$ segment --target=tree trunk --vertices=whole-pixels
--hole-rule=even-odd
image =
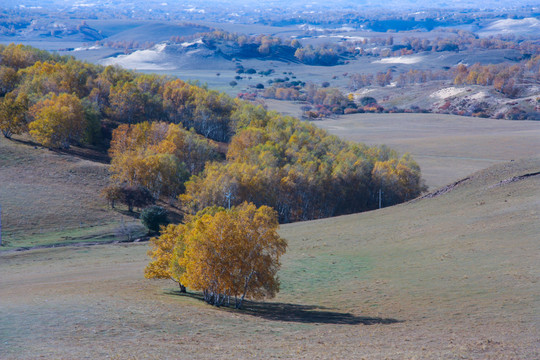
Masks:
[[[180,283],[177,284],[179,284],[180,292],[182,293],[186,293],[186,287]]]
[[[10,139],[11,139],[12,134],[11,131],[7,130],[2,130],[2,132],[5,138]]]
[[[238,309],[240,309],[242,305],[244,299],[247,293],[249,287],[249,283],[252,277],[255,273],[255,271],[251,271],[251,272],[245,282],[244,291],[241,297],[239,302],[236,307]]]

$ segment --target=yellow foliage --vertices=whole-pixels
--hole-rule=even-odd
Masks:
[[[22,93],[17,96],[12,92],[6,94],[4,98],[0,100],[0,129],[6,138],[10,138],[12,134],[20,134],[27,130],[27,125],[25,117],[25,113],[28,107],[28,100],[26,94]]]
[[[59,95],[53,94],[50,99],[46,99],[39,102],[29,110],[35,119],[29,126],[32,137],[37,141],[47,147],[59,147],[68,148],[72,142],[78,141],[82,138],[87,127],[87,123],[81,102],[77,96],[64,93]]]
[[[180,246],[177,244],[182,244],[184,234],[185,226],[180,224],[178,225],[170,224],[163,230],[161,235],[150,239],[150,243],[152,247],[147,254],[153,259],[146,267],[144,271],[144,276],[149,279],[153,278],[158,279],[172,279],[178,282],[179,280],[175,274],[179,274],[177,267],[173,273],[171,270],[171,263],[173,258],[175,246]]]
[[[121,125],[114,130],[110,149],[112,178],[119,183],[126,183],[130,185],[141,185],[151,190],[156,198],[162,194],[175,198],[183,189],[183,183],[189,176],[188,172],[195,173],[202,170],[206,161],[213,159],[216,155],[215,147],[207,140],[198,135],[184,129],[179,125],[160,122],[149,123],[145,122],[134,125]]]
[[[221,208],[208,208],[196,215],[186,225],[170,225],[165,229],[160,237],[150,240],[153,247],[148,253],[154,260],[145,268],[145,276],[149,278],[171,278],[195,290],[203,291],[206,301],[219,306],[232,297],[240,298],[236,304],[239,308],[245,296],[252,298],[274,297],[279,289],[277,274],[280,265],[279,258],[285,253],[287,244],[277,233],[278,226],[277,214],[272,208],[265,206],[258,208],[252,204],[244,203],[239,206],[228,210]]]

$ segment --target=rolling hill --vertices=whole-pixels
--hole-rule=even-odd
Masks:
[[[427,359],[454,358],[482,359],[538,358],[539,273],[538,268],[540,209],[540,157],[497,164],[409,203],[365,213],[286,225],[280,231],[290,244],[280,274],[282,285],[278,298],[269,303],[249,303],[244,312],[208,307],[193,293],[181,297],[171,282],[145,280],[141,272],[147,261],[147,245],[142,243],[49,249],[0,253],[0,335],[0,353],[3,359],[60,358],[83,358],[142,359],[235,357],[240,358],[419,358]]]
[[[520,121],[487,119],[443,114],[366,114],[341,115],[338,119],[329,119],[313,122],[318,126],[345,139],[365,143],[369,145],[384,143],[402,153],[410,152],[420,166],[427,185],[432,189],[457,181],[473,172],[480,170],[497,163],[540,155],[540,123],[536,121]]]
[[[37,146],[31,146],[23,141],[9,141],[2,137],[0,141],[0,204],[2,208],[2,249],[10,249],[64,243],[73,243],[93,241],[113,241],[121,239],[117,236],[122,225],[131,226],[141,234],[140,220],[110,210],[106,202],[98,196],[101,190],[108,182],[109,173],[107,164],[93,160],[81,149],[69,153],[53,151]]]

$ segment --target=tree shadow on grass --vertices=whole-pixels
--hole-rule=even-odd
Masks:
[[[245,301],[241,310],[234,309],[234,306],[223,306],[222,308],[239,313],[262,318],[267,320],[315,324],[371,325],[378,324],[392,324],[402,322],[402,320],[388,318],[357,316],[352,314],[328,310],[324,307],[312,305],[307,305],[284,303]],[[184,296],[204,301],[201,293],[182,293],[179,291],[167,291],[168,295]]]
[[[70,155],[84,160],[88,160],[105,164],[110,164],[110,158],[105,149],[95,146],[88,145],[84,146],[72,146],[68,149],[54,148],[48,148],[48,150],[54,152],[58,154]],[[44,146],[30,139],[30,140],[22,138],[11,138],[12,141],[34,147],[44,147]]]
[[[137,209],[134,209],[134,210],[130,212],[128,209],[124,209],[117,206],[114,209],[116,212],[128,217],[130,217],[137,220],[140,219],[140,215],[141,211],[137,211]]]

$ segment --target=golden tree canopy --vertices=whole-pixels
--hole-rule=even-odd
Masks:
[[[70,94],[63,93],[59,95],[53,94],[49,99],[45,99],[39,102],[29,110],[35,119],[29,126],[32,137],[37,141],[47,147],[56,147],[69,148],[71,143],[82,139],[87,127],[87,123],[82,104],[78,97]]]
[[[171,278],[192,289],[202,291],[207,302],[219,306],[232,297],[236,298],[236,306],[240,308],[245,297],[256,298],[273,297],[279,290],[279,281],[277,275],[280,265],[279,259],[286,252],[287,242],[278,235],[277,230],[279,226],[276,213],[272,208],[265,206],[258,208],[252,204],[244,203],[236,207],[226,210],[222,208],[209,208],[201,212],[185,225],[169,225],[158,239],[152,239],[153,249],[148,253],[154,259],[146,268],[146,277]],[[170,246],[175,242],[174,249]]]

